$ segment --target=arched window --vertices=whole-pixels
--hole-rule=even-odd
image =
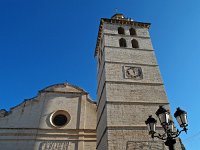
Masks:
[[[120,48],[121,47],[126,47],[127,45],[126,44],[126,40],[123,38],[122,37],[119,41]]]
[[[120,27],[118,29],[118,34],[125,34],[124,28]]]
[[[136,35],[136,30],[134,28],[131,28],[129,29],[130,35]]]
[[[131,42],[132,44],[132,48],[139,48],[139,45],[137,40],[133,39]]]

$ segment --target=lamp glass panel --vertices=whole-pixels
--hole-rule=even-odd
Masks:
[[[169,130],[172,132],[174,132],[174,124],[172,122],[169,126]]]
[[[149,134],[154,134],[155,133],[156,125],[155,123],[150,123],[148,124],[147,125],[147,129],[148,127]]]
[[[161,114],[159,114],[159,119],[161,124],[163,124],[165,121],[165,115]]]
[[[152,132],[155,132],[156,128],[156,127],[155,123],[150,123],[150,127]]]
[[[150,124],[151,123],[147,124],[147,128],[150,133],[151,129]]]
[[[159,117],[161,124],[165,124],[169,122],[169,114],[167,113],[161,113],[163,114],[159,114]]]
[[[187,115],[185,114],[181,114],[180,117],[183,125],[187,125],[188,124],[187,119]]]
[[[180,126],[182,125],[182,121],[180,116],[177,116],[176,119]]]
[[[169,115],[170,114],[166,113],[166,123],[169,123]]]

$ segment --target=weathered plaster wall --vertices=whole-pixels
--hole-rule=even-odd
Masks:
[[[1,149],[10,150],[26,150],[24,149],[32,150],[61,149],[76,150],[81,149],[94,150],[96,147],[96,104],[88,98],[88,94],[84,91],[71,85],[67,84],[58,84],[60,85],[55,85],[42,90],[38,96],[19,105],[14,108],[5,116],[1,115],[0,122],[0,141]],[[70,116],[70,120],[68,124],[62,127],[56,127],[52,125],[50,119],[52,114],[58,110],[62,110],[67,111]]]

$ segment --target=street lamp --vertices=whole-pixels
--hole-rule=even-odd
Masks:
[[[156,114],[159,119],[160,123],[162,126],[164,130],[164,134],[156,133],[156,125],[157,121],[151,116],[149,116],[149,117],[145,122],[147,126],[149,133],[150,134],[152,138],[156,138],[155,137],[160,139],[165,140],[165,145],[169,147],[169,150],[174,150],[174,145],[176,142],[175,138],[179,136],[182,131],[185,131],[187,134],[187,128],[188,124],[187,119],[187,112],[186,112],[178,107],[175,113],[174,112],[174,116],[182,129],[180,132],[177,128],[177,130],[175,130],[174,123],[171,119],[170,121],[170,114],[168,110],[167,110],[162,106],[160,106],[158,110],[157,109]]]

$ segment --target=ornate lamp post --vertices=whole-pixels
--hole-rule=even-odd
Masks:
[[[188,124],[187,119],[187,114],[186,112],[182,110],[178,107],[175,113],[174,112],[174,116],[182,129],[180,132],[177,128],[177,130],[175,130],[174,124],[172,120],[170,120],[170,115],[169,111],[168,111],[162,106],[160,106],[158,110],[157,109],[156,114],[159,119],[160,123],[162,126],[164,130],[164,134],[156,133],[156,125],[157,121],[151,116],[149,116],[149,117],[145,122],[148,128],[149,134],[150,134],[152,138],[156,138],[155,137],[160,139],[165,140],[165,145],[169,147],[169,150],[175,150],[174,147],[174,145],[176,142],[175,138],[179,136],[182,131],[185,131],[187,134],[187,128]]]

